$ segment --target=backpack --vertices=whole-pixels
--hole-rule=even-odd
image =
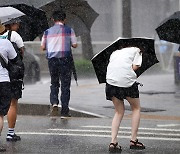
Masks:
[[[9,73],[10,81],[23,81],[24,75],[24,64],[22,60],[22,56],[20,50],[15,42],[11,42],[10,38],[11,36],[12,31],[9,31],[8,34],[8,39],[12,44],[17,54],[17,57],[15,59],[11,60],[9,58],[8,63],[8,64],[6,68],[7,69]]]

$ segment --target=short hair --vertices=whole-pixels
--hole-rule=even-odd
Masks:
[[[64,21],[66,18],[66,13],[63,11],[54,11],[52,15],[52,18],[56,21]]]

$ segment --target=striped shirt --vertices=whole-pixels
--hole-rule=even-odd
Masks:
[[[56,58],[69,57],[71,54],[71,45],[77,43],[76,37],[73,29],[67,26],[68,25],[63,25],[62,23],[58,22],[59,23],[55,23],[55,25],[46,30],[43,35],[41,43],[41,46],[45,46],[46,51],[46,55],[48,59],[51,58],[55,57]]]

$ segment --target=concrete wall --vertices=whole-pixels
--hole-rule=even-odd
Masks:
[[[174,12],[179,10],[179,0],[132,0],[132,15],[131,13],[132,19],[132,36],[136,37],[137,36],[141,36],[152,37],[154,38],[156,34],[155,30],[158,25],[162,22],[162,20],[174,13]]]
[[[132,36],[134,37],[138,36],[155,37],[156,34],[155,29],[159,24],[162,20],[170,15],[174,12],[179,10],[179,0],[131,0],[131,9],[132,31]],[[99,16],[94,23],[91,30],[92,41],[112,41],[116,39],[117,37],[122,36],[122,1],[120,0],[87,0],[88,2],[97,13],[99,13]]]
[[[121,4],[122,6],[121,0],[87,0],[89,4],[99,15],[93,25],[91,29],[92,42],[93,41],[110,41],[114,40],[121,35],[122,31],[122,9]]]

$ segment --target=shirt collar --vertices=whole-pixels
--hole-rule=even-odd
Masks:
[[[61,22],[55,22],[56,25],[65,25]]]

